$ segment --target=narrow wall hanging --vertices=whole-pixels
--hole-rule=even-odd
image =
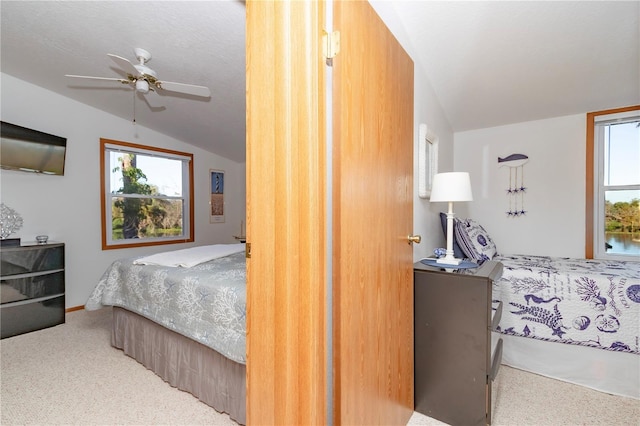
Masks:
[[[526,211],[524,208],[524,194],[527,188],[524,185],[524,171],[523,167],[529,160],[527,155],[521,154],[512,154],[503,158],[498,157],[498,163],[499,167],[507,167],[509,170],[509,187],[506,191],[509,202],[509,210],[506,212],[508,217],[516,217],[525,215]]]
[[[224,171],[218,170],[210,170],[210,223],[220,223],[225,221],[224,208]]]

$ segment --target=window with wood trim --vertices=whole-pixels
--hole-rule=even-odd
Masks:
[[[629,260],[640,257],[640,106],[595,112],[587,114],[587,138],[586,155],[587,159],[586,204],[586,258]]]
[[[190,242],[194,241],[193,218],[193,154],[101,138],[101,192],[102,250],[130,247]]]

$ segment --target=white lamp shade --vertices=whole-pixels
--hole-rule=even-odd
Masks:
[[[469,173],[465,172],[449,172],[436,174],[433,181],[430,199],[431,202],[448,202],[469,201],[473,200]]]

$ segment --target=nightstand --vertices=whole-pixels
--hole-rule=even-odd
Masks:
[[[28,243],[20,246],[0,248],[0,338],[4,338],[57,325],[65,322],[65,270],[64,251],[65,247],[63,243],[54,243],[44,244]]]
[[[415,410],[428,416],[453,425],[485,425],[491,423],[492,401],[492,383],[497,376],[502,356],[502,339],[492,349],[490,332],[498,326],[501,313],[501,305],[493,315],[492,306],[492,283],[502,275],[502,264],[495,261],[488,261],[476,268],[447,271],[439,267],[431,267],[419,262],[414,265],[414,379]]]

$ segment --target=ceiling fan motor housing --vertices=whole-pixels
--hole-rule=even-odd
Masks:
[[[138,71],[141,75],[149,75],[155,78],[157,78],[157,74],[155,71],[148,67],[144,65],[134,65],[134,66]]]
[[[157,73],[144,64],[151,59],[151,54],[147,51],[141,48],[134,48],[134,53],[140,64],[134,64],[134,66],[140,75],[136,80],[135,85],[136,91],[143,93],[148,93],[150,89],[150,85],[154,85],[157,78]]]

